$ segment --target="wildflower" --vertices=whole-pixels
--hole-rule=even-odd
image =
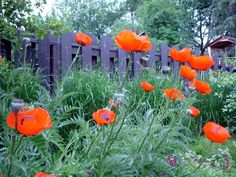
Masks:
[[[56,176],[51,174],[51,175],[41,172],[39,172],[35,174],[34,177],[56,177]]]
[[[176,88],[172,88],[170,89],[165,89],[164,91],[164,95],[165,95],[171,100],[175,100],[179,99],[184,100],[184,96],[181,91],[180,91]]]
[[[26,136],[31,136],[39,134],[40,132],[49,128],[52,126],[52,121],[51,121],[49,113],[44,109],[40,107],[31,109],[29,106],[25,106],[20,108],[17,114],[17,117],[15,111],[11,112],[8,116],[7,118],[7,122],[8,126],[15,129],[15,125],[17,127],[17,131],[22,134]],[[17,122],[15,124],[15,119],[17,118]]]
[[[175,48],[171,48],[173,49],[170,49],[169,54],[170,57],[177,62],[188,62],[190,59],[191,53],[190,55],[191,49],[192,48],[185,48],[179,51]]]
[[[124,31],[120,31],[116,37],[115,35],[115,41],[116,45],[126,51],[138,51],[142,52],[151,50],[152,46],[151,42],[150,41],[148,36],[146,35],[139,36],[134,32],[130,30],[122,30]]]
[[[213,122],[208,122],[208,124],[207,122],[203,128],[203,131],[205,135],[210,141],[218,143],[222,143],[226,142],[230,137],[231,139],[231,136],[227,130],[223,127]]]
[[[116,113],[110,110],[106,109],[101,109],[97,110],[97,111],[93,113],[93,118],[96,122],[98,125],[102,125],[102,124],[106,125],[114,123],[116,115]]]
[[[211,89],[210,85],[207,83],[199,80],[195,80],[191,82],[190,81],[189,86],[193,87],[194,85],[195,89],[196,90],[203,95],[205,95],[210,94],[212,90]]]
[[[213,59],[205,55],[197,57],[195,55],[191,55],[191,59],[188,62],[190,66],[194,69],[199,70],[206,70],[210,68],[214,65],[214,63]]]
[[[180,68],[180,75],[186,79],[190,80],[194,80],[197,76],[197,72],[194,70],[193,70],[189,67],[185,65],[182,65]]]
[[[108,103],[113,106],[114,109],[118,109],[122,102],[118,100],[113,101],[112,99],[109,99]]]
[[[176,157],[174,155],[170,154],[171,155],[168,155],[167,159],[170,166],[173,167],[177,166],[177,164]]]
[[[153,86],[147,82],[143,81],[142,83],[141,81],[141,87],[144,91],[149,92],[153,91],[154,90],[154,86]]]
[[[196,117],[200,114],[200,110],[197,108],[193,106],[190,106],[192,107],[188,107],[190,108],[186,110],[191,114],[191,115],[194,119]]]
[[[0,56],[0,63],[4,62],[3,61],[3,58],[1,54]]]
[[[77,33],[75,36],[76,40],[76,44],[77,43],[83,46],[87,46],[91,44],[92,44],[92,38],[89,36],[83,33]]]

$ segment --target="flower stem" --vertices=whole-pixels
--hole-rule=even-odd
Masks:
[[[139,153],[145,141],[149,134],[155,118],[155,116],[152,116],[152,118],[147,131],[142,141],[137,150],[137,153]],[[167,110],[166,108],[163,114],[160,119],[162,119],[164,116]],[[164,104],[163,103],[163,99],[164,100],[163,98],[160,105]]]
[[[24,136],[21,137],[15,149],[14,148],[16,144],[16,135],[13,137],[11,150],[10,161],[8,169],[7,177],[10,177],[11,173],[11,171],[13,164],[13,158],[15,154],[20,146],[24,138]]]
[[[67,76],[71,69],[73,65],[76,61],[77,57],[78,58],[81,46],[80,44],[79,47],[74,58],[73,58],[72,62],[67,71],[66,76]]]

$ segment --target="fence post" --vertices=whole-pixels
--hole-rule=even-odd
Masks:
[[[156,48],[156,44],[152,43],[152,49],[147,53],[151,56],[149,58],[147,67],[150,68],[154,68],[155,67],[155,63],[157,59],[156,60],[156,55],[157,51]]]
[[[179,62],[176,62],[174,59],[173,62],[173,67],[174,79],[177,80],[179,76],[180,66]],[[179,50],[179,47],[177,46],[173,46],[178,50]]]
[[[102,67],[101,69],[107,72],[110,72],[111,64],[110,50],[114,47],[114,44],[112,38],[107,36],[102,36],[101,39],[101,67]]]
[[[118,49],[118,61],[120,76],[121,79],[124,79],[125,74],[127,65],[127,54],[123,49],[119,48]]]
[[[169,48],[167,44],[166,43],[162,43],[164,44],[161,44],[161,65],[163,69],[163,66],[168,66],[169,59],[168,56]]]

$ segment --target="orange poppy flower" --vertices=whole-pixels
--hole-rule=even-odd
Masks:
[[[150,92],[154,90],[154,86],[153,86],[147,82],[143,82],[145,81],[141,82],[141,88],[147,92]]]
[[[197,57],[195,55],[191,55],[191,59],[188,62],[193,69],[200,70],[206,70],[210,68],[214,65],[214,60],[211,58],[205,55]]]
[[[34,177],[57,177],[55,175],[51,175],[41,172],[39,172],[35,174]]]
[[[91,44],[92,44],[92,38],[89,36],[83,33],[78,33],[75,35],[76,43],[77,43],[83,46],[87,46]]]
[[[32,109],[28,109],[31,107],[25,106],[21,108],[20,108],[18,113],[17,120],[17,131],[22,134],[26,136],[31,136],[39,134],[42,130],[45,130],[51,127],[52,125],[52,121],[51,121],[49,113],[44,109],[40,107]],[[8,127],[15,128],[15,114],[16,113],[12,112],[8,115],[7,120]]]
[[[197,76],[197,72],[194,70],[193,70],[189,67],[185,65],[182,65],[180,68],[180,75],[186,79],[191,80],[195,79]]]
[[[188,62],[190,60],[191,56],[190,51],[191,53],[191,48],[185,48],[179,51],[175,48],[171,48],[169,52],[169,56],[174,60],[178,62]]]
[[[197,108],[193,106],[191,106],[191,108],[190,106],[188,110],[189,112],[193,118],[197,117],[200,113],[200,110]]]
[[[124,31],[120,31],[116,37],[115,35],[115,41],[116,45],[126,51],[138,51],[142,52],[151,50],[152,46],[152,45],[150,41],[148,36],[147,35],[143,36],[139,36],[134,32],[130,30],[122,30]]]
[[[164,94],[171,100],[175,100],[179,99],[184,100],[184,96],[181,91],[180,91],[176,88],[172,88],[170,89],[166,89],[164,90]]]
[[[97,110],[97,111],[93,113],[93,118],[96,122],[98,125],[102,125],[102,124],[106,125],[114,123],[116,115],[116,113],[110,110],[104,109],[101,109]]]
[[[195,80],[191,82],[190,81],[189,86],[193,86],[195,87],[195,91],[196,90],[203,95],[205,95],[210,94],[212,90],[211,89],[210,85],[207,83],[199,80]]]
[[[208,122],[208,124],[207,122],[203,128],[203,131],[205,135],[210,141],[218,143],[222,143],[226,142],[230,137],[231,139],[231,136],[227,130],[223,127],[213,122]]]

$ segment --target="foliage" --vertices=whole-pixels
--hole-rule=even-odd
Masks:
[[[57,35],[58,36],[64,33],[69,32],[72,28],[65,22],[59,19],[53,13],[50,15],[43,17],[39,15],[38,16],[34,15],[33,15],[27,18],[26,30],[25,35],[27,35],[29,37],[35,37],[41,39],[42,39],[48,35],[51,34]]]
[[[199,127],[198,133],[199,132],[201,132],[201,128],[204,123],[210,120],[216,122],[220,123],[221,125],[225,125],[231,127],[233,132],[234,123],[233,123],[235,119],[234,107],[230,107],[233,106],[235,101],[234,96],[234,91],[235,87],[234,83],[236,82],[235,78],[235,73],[231,73],[219,71],[214,72],[210,73],[210,78],[207,79],[212,89],[212,94],[204,96],[198,94],[196,95],[196,99],[198,100],[195,105],[201,110],[201,113],[199,119],[197,119],[197,127]]]
[[[42,7],[40,6],[45,3],[45,0],[38,0],[32,5],[31,1],[29,0],[20,1],[8,0],[1,0],[0,3],[0,29],[4,29],[0,31],[0,38],[4,37],[5,38],[12,40],[15,40],[19,33],[19,28],[25,27],[25,26],[27,23],[27,16],[29,16],[31,14],[33,6],[34,6],[38,8]]]
[[[181,2],[183,8],[185,12],[183,18],[182,17],[183,22],[181,25],[185,34],[189,42],[199,49],[200,49],[201,54],[204,54],[208,44],[210,43],[214,36],[213,32],[214,24],[212,21],[213,16],[212,9],[213,0],[194,0],[188,1],[190,0],[185,0]]]
[[[137,13],[138,19],[143,30],[144,31],[151,37],[156,39],[159,43],[164,41],[170,43],[168,44],[173,45],[181,43],[181,31],[180,33],[181,27],[181,19],[180,17],[182,14],[181,8],[177,4],[177,2],[169,0],[162,0],[158,1],[152,0],[145,3],[141,6],[139,8]]]
[[[60,19],[67,22],[70,27],[71,25],[73,29],[77,31],[90,32],[95,36],[99,38],[100,38],[101,35],[105,34],[108,29],[114,24],[114,22],[122,16],[124,12],[124,8],[119,6],[118,2],[114,1],[106,2],[108,1],[90,0],[83,1],[81,0],[66,0],[64,1],[60,1],[56,3],[55,8],[56,6],[56,11],[59,15]]]
[[[221,34],[227,35],[232,37],[236,37],[236,9],[236,4],[235,0],[222,0],[220,1],[214,0],[213,6],[213,10],[214,16],[213,20],[216,25],[215,30],[216,35],[223,35]]]

